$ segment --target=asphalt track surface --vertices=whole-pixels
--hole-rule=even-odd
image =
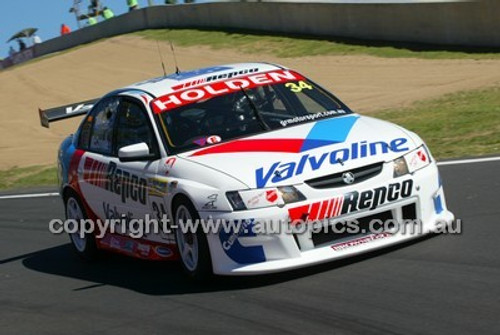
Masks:
[[[111,255],[96,263],[83,263],[72,251],[66,236],[55,236],[48,232],[48,221],[53,218],[63,218],[62,202],[56,197],[0,200],[0,334],[109,334],[225,333],[232,334],[266,332],[278,333],[399,334],[500,334],[500,161],[440,167],[449,206],[458,218],[462,219],[463,231],[462,235],[436,235],[397,247],[356,258],[286,273],[260,277],[218,278],[215,282],[203,285],[187,281],[177,263],[152,263]]]

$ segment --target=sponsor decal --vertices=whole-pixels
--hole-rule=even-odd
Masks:
[[[242,89],[249,89],[261,86],[299,80],[304,78],[300,75],[287,69],[268,72],[245,76],[198,86],[192,88],[186,89],[162,96],[152,101],[153,111],[158,114],[166,111],[199,101],[223,95],[240,91]]]
[[[169,79],[180,80],[184,80],[195,77],[223,71],[232,69],[231,67],[223,66],[213,66],[215,67],[210,67],[184,72],[184,71],[177,74],[174,74],[167,76]]]
[[[216,135],[212,135],[208,137],[202,137],[195,140],[192,142],[200,146],[204,146],[207,144],[215,144],[221,142],[221,137]]]
[[[271,203],[273,203],[277,201],[278,197],[277,191],[275,190],[269,190],[267,191],[266,192],[266,200]]]
[[[408,165],[408,169],[410,173],[411,173],[425,166],[429,163],[430,160],[424,148],[421,148],[416,151],[409,154],[405,157]]]
[[[181,72],[177,74],[172,74],[165,77],[160,77],[147,80],[136,84],[137,86],[156,83],[162,81],[166,78],[179,81],[188,79],[194,77],[203,75],[232,69],[229,67],[225,67],[219,66],[217,67],[210,67],[191,71]]]
[[[221,142],[221,137],[216,135],[212,135],[207,138],[206,143],[211,144],[213,144]]]
[[[90,110],[93,106],[93,104],[80,104],[76,106],[75,107],[71,106],[66,107],[65,112],[66,114],[70,114],[75,113],[81,111],[85,111]],[[90,119],[89,121],[91,121]]]
[[[163,258],[167,258],[172,256],[173,254],[173,253],[170,248],[163,246],[156,246],[154,249],[155,253],[159,256]]]
[[[256,68],[251,69],[244,69],[227,73],[220,74],[216,75],[212,75],[205,78],[198,79],[193,81],[174,86],[171,88],[175,91],[183,89],[195,87],[203,84],[213,82],[219,80],[225,79],[229,79],[251,73],[256,73],[260,69]],[[197,72],[197,74],[190,77],[192,77],[210,73],[218,72],[232,69],[228,67],[214,67],[212,68],[202,69],[198,71],[191,71],[191,73]],[[206,71],[212,69],[216,71]],[[188,77],[183,78],[188,80]],[[200,71],[205,71],[203,73]]]
[[[171,157],[166,160],[165,165],[170,168],[172,168],[174,165],[176,161],[176,158],[175,157]]]
[[[103,209],[105,216],[106,219],[122,219],[128,222],[133,218],[133,216],[132,212],[122,213],[118,211],[116,206],[111,207],[111,204],[107,203],[108,202],[103,202]]]
[[[410,197],[413,190],[413,180],[409,179],[402,182],[394,183],[388,184],[390,185],[367,190],[361,192],[355,191],[338,196],[334,198],[292,208],[288,209],[290,218],[292,224],[296,224],[301,222],[327,219],[332,218],[362,210],[373,210],[382,204],[391,202]]]
[[[137,246],[137,250],[138,254],[139,254],[143,257],[148,257],[150,253],[151,247],[150,245],[146,244],[138,243]]]
[[[168,193],[168,180],[155,177],[157,178],[148,178],[148,196],[165,197]]]
[[[119,239],[115,237],[111,237],[110,240],[109,244],[111,248],[120,249],[121,249],[120,239],[119,241]]]
[[[217,202],[218,194],[212,194],[207,197],[208,201],[203,205],[202,209],[210,210],[215,209],[217,209],[216,202]]]
[[[238,264],[246,264],[262,262],[266,260],[265,254],[262,246],[243,246],[238,239],[241,237],[249,237],[256,236],[252,229],[255,221],[254,219],[247,219],[249,220],[235,221],[242,224],[234,224],[239,227],[239,231],[235,231],[236,228],[231,231],[227,232],[223,229],[220,231],[219,236],[222,248],[228,257]]]
[[[125,241],[123,245],[123,250],[128,252],[133,253],[135,244],[137,244],[134,241],[130,240],[125,240]]]
[[[340,162],[384,154],[391,152],[402,152],[410,149],[406,146],[407,138],[396,138],[389,142],[380,141],[367,143],[366,141],[357,142],[353,143],[348,147],[341,148],[315,155],[305,154],[296,161],[284,162],[279,161],[274,163],[266,169],[263,167],[256,169],[256,184],[258,188],[263,188],[269,183],[277,183],[302,174],[305,172],[310,172],[315,171],[325,166],[338,164]]]
[[[240,196],[248,209],[266,207],[270,205],[277,205],[280,199],[278,193],[276,189],[269,189],[265,190],[254,190],[247,192],[240,192]],[[282,201],[279,203],[283,203]]]
[[[142,204],[146,204],[147,183],[146,178],[142,178],[126,170],[118,168],[116,163],[112,162],[106,163],[87,157],[84,162],[84,169],[83,180],[88,183],[106,190],[120,196],[123,203],[126,203],[129,199]]]
[[[313,121],[331,116],[336,115],[348,114],[348,112],[342,109],[337,109],[339,110],[333,110],[315,113],[316,114],[308,114],[294,117],[289,119],[283,120],[280,121],[280,124],[284,127],[294,124],[309,121]]]
[[[170,171],[173,167],[176,162],[176,157],[170,157],[165,161],[165,165],[164,167],[165,171],[164,174],[167,175],[171,172]]]
[[[374,234],[359,238],[345,242],[332,245],[331,248],[336,251],[340,251],[349,248],[368,243],[377,240],[385,238],[392,236],[392,234],[388,233],[381,233],[379,234]]]
[[[111,249],[135,257],[153,260],[162,260],[175,258],[176,254],[171,248],[162,243],[162,244],[155,243],[151,241],[137,240],[122,236],[110,234],[106,234],[103,239],[97,241],[102,248]],[[176,245],[172,244],[170,245],[173,247]]]

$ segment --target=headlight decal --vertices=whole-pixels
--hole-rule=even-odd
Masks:
[[[306,199],[304,195],[299,190],[293,186],[282,186],[282,187],[263,189],[256,189],[236,191],[227,192],[226,195],[234,210],[239,210],[263,208],[275,206],[283,206],[286,204],[301,201]]]
[[[430,156],[427,150],[424,145],[423,145],[418,148],[407,154],[398,158],[393,161],[394,173],[394,177],[398,177],[407,174],[411,174],[429,165],[431,161]]]

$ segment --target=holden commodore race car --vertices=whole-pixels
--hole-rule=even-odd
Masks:
[[[118,89],[98,99],[39,111],[42,126],[49,127],[50,122],[80,115],[85,115],[77,131],[62,142],[58,155],[60,193],[64,201],[67,220],[119,220],[123,226],[133,222],[145,227],[144,217],[166,218],[170,229],[145,233],[138,237],[132,237],[129,230],[111,231],[108,226],[92,231],[70,232],[70,239],[77,253],[91,259],[104,249],[149,260],[180,260],[186,272],[196,279],[214,274],[233,275],[260,274],[287,270],[335,260],[395,244],[436,230],[439,224],[449,224],[455,218],[447,208],[437,166],[428,148],[416,134],[391,123],[356,114],[336,97],[298,72],[281,66],[265,63],[243,63],[212,67],[186,72],[179,72]],[[409,221],[421,222],[421,231],[409,235],[400,229]],[[182,226],[187,222],[223,223],[208,230],[204,225]],[[266,222],[276,223],[272,232],[258,228],[267,227]],[[368,229],[374,220],[381,224],[378,230]]]

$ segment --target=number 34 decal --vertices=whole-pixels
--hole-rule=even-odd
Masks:
[[[312,90],[313,88],[313,86],[309,84],[308,84],[304,81],[300,81],[297,83],[287,83],[286,82],[285,87],[290,88],[290,90],[294,93],[300,93],[303,89],[307,89]]]

